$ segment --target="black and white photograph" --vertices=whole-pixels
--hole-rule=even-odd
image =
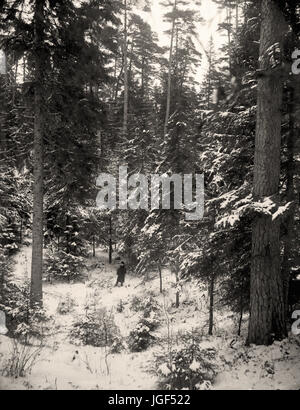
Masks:
[[[104,395],[97,398],[104,407],[159,407],[195,405],[204,391],[245,390],[300,390],[300,2],[296,0],[0,0],[0,391],[96,390]]]

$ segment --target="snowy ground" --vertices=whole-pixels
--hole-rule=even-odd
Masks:
[[[52,316],[53,320],[51,331],[40,357],[30,373],[23,378],[11,379],[0,375],[0,389],[120,389],[124,390],[153,389],[157,388],[157,379],[147,371],[152,365],[154,352],[157,347],[150,348],[144,352],[136,353],[126,352],[109,356],[105,362],[105,349],[72,344],[69,334],[73,323],[79,315],[84,313],[86,305],[92,299],[96,299],[100,305],[114,312],[116,323],[120,329],[122,336],[126,337],[137,320],[138,313],[132,311],[129,303],[133,296],[143,296],[153,294],[168,317],[172,334],[180,331],[205,328],[207,321],[207,294],[196,284],[190,283],[185,286],[181,295],[181,307],[177,310],[173,305],[175,298],[175,288],[167,284],[165,297],[159,294],[159,282],[156,276],[145,283],[140,279],[127,274],[125,288],[114,288],[116,266],[108,266],[106,253],[98,251],[96,260],[91,258],[88,263],[104,262],[103,268],[96,268],[90,272],[86,281],[81,283],[64,283],[44,284],[44,304],[48,315]],[[273,344],[269,347],[245,347],[243,338],[234,338],[236,325],[230,312],[217,314],[215,334],[213,337],[204,337],[201,347],[216,347],[218,354],[219,373],[213,389],[300,389],[300,337]],[[15,276],[17,281],[25,280],[30,270],[30,247],[24,247],[16,257]],[[8,357],[12,344],[10,339],[0,335],[0,371]],[[57,314],[58,303],[70,294],[76,305],[68,315]],[[167,321],[162,313],[162,322],[155,334],[162,341],[167,333]],[[173,279],[166,269],[163,273],[165,283],[171,284]],[[116,309],[121,300],[125,309],[119,314]],[[244,323],[244,334],[246,331],[246,323]]]

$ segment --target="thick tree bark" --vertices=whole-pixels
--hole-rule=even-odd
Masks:
[[[31,279],[31,306],[42,305],[42,280],[43,258],[43,141],[44,125],[43,102],[44,88],[43,84],[44,80],[44,70],[45,58],[43,50],[44,28],[44,0],[35,0],[35,13],[34,17],[35,29],[35,37],[34,41],[35,47],[35,85],[34,108],[35,112],[34,127],[34,134],[33,159],[34,163],[33,180],[33,213],[32,236],[32,256]]]
[[[277,202],[279,198],[280,158],[281,132],[281,115],[283,88],[283,80],[280,61],[275,68],[270,55],[271,47],[276,43],[282,48],[285,27],[285,23],[283,15],[275,1],[271,0],[262,0],[262,14],[260,48],[260,76],[258,84],[257,126],[256,130],[253,197],[257,201],[263,201],[265,197],[271,197]],[[248,337],[248,343],[261,344],[270,344],[274,339],[279,340],[286,336],[286,330],[283,288],[283,284],[280,267],[280,225],[278,221],[272,221],[271,217],[266,215],[256,216],[253,223],[252,238],[251,294],[250,305],[250,315]]]
[[[295,198],[294,191],[294,156],[295,134],[295,125],[294,116],[295,108],[294,103],[295,99],[293,86],[290,90],[289,113],[289,131],[287,139],[287,149],[286,190],[286,200],[291,203]],[[292,252],[292,241],[294,234],[294,210],[293,208],[287,217],[286,224],[286,234],[283,241],[284,245],[284,249],[282,265],[283,286],[284,292],[285,313],[288,317],[288,304],[289,286],[291,275],[290,273]]]

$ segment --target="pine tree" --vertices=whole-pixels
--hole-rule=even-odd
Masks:
[[[165,20],[170,23],[171,29],[166,32],[170,37],[170,45],[168,49],[169,54],[167,63],[166,100],[166,106],[164,120],[164,130],[163,135],[166,136],[168,129],[168,123],[171,115],[172,93],[174,89],[181,94],[182,88],[186,79],[192,80],[192,76],[187,75],[191,73],[192,65],[198,62],[200,55],[194,43],[195,37],[197,36],[196,29],[196,23],[201,21],[198,11],[190,8],[190,3],[185,0],[175,0],[161,3],[164,7],[171,10],[166,12],[164,16]],[[192,3],[192,6],[200,6],[197,1]],[[173,106],[177,104],[173,101]]]
[[[207,53],[206,51],[207,58],[208,68],[201,86],[201,94],[203,97],[203,104],[204,108],[210,110],[212,107],[214,90],[218,87],[220,80],[220,75],[217,69],[217,64],[218,64],[214,48],[214,44],[212,35],[209,42]]]
[[[44,171],[43,158],[44,124],[45,120],[44,111],[44,99],[45,91],[44,87],[45,73],[45,64],[47,60],[45,52],[45,0],[36,0],[34,12],[34,53],[35,57],[34,100],[34,143],[33,148],[34,154],[33,161],[34,165],[33,178],[33,209],[32,232],[32,254],[31,277],[31,302],[32,306],[38,305],[42,306],[42,285],[43,263],[43,236],[44,220],[43,209],[44,187]]]
[[[279,48],[277,52],[282,54],[283,34],[286,30],[283,13],[275,2],[267,0],[262,0],[262,22],[260,46],[260,64],[261,76],[258,83],[258,100],[254,171],[254,187],[253,192],[254,200],[263,203],[269,196],[278,207],[279,193],[280,163],[281,123],[281,113],[283,90],[283,85],[280,61],[272,60],[272,52],[278,43]],[[263,344],[271,344],[274,338],[278,341],[286,336],[285,308],[283,290],[283,286],[280,268],[280,225],[278,221],[273,221],[269,215],[262,214],[256,217],[252,229],[252,257],[251,280],[251,298],[248,343]]]

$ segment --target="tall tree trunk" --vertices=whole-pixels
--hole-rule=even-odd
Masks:
[[[14,107],[15,105],[15,99],[17,88],[17,81],[18,73],[19,61],[17,58],[15,65],[15,69],[13,75],[12,95],[12,100],[11,102]],[[15,61],[15,54],[13,57]]]
[[[112,256],[113,252],[112,239],[112,218],[113,217],[109,216],[109,264],[112,264]]]
[[[207,92],[206,99],[207,109],[210,109],[210,101],[212,89],[211,88],[211,80],[212,62],[212,46],[211,48],[212,40],[212,36],[210,39],[210,47],[208,55],[208,68],[207,87]]]
[[[294,120],[295,104],[294,88],[291,86],[289,100],[289,132],[287,138],[287,149],[286,190],[286,200],[290,202],[294,201],[294,155],[295,133],[295,122]],[[286,234],[283,241],[284,245],[284,250],[283,254],[282,267],[283,284],[284,294],[285,310],[286,318],[288,315],[288,304],[289,284],[291,276],[290,273],[290,262],[292,255],[292,241],[294,234],[294,207],[287,217],[286,224]]]
[[[35,55],[35,84],[34,107],[35,112],[34,127],[33,162],[34,162],[33,180],[33,213],[32,236],[32,256],[31,279],[31,306],[37,305],[42,306],[42,280],[43,258],[43,144],[44,122],[44,109],[43,105],[44,87],[44,66],[45,62],[44,47],[44,6],[45,0],[35,0],[35,7],[34,21],[35,25],[34,41]]]
[[[23,220],[21,216],[20,227],[20,233],[19,237],[20,243],[22,243],[23,237]]]
[[[26,79],[26,58],[24,54],[23,61],[23,83],[25,83]]]
[[[134,77],[132,73],[132,68],[134,52],[134,46],[135,36],[133,33],[131,41],[130,56],[128,67],[128,89],[130,85],[130,84],[134,82]],[[127,61],[128,59],[128,54],[127,56]]]
[[[69,231],[70,227],[70,219],[68,214],[66,217],[66,228],[65,228],[67,233],[66,234],[66,246],[65,250],[68,255],[71,251],[70,244],[70,229]]]
[[[169,56],[168,75],[167,96],[166,112],[164,128],[164,137],[165,137],[167,133],[168,125],[170,114],[171,91],[172,66],[173,56],[173,47],[175,30],[176,20],[177,0],[174,1],[173,16],[172,27],[171,36],[170,47]]]
[[[96,255],[95,248],[95,235],[93,235],[92,240],[93,253],[93,257],[97,256]]]
[[[119,74],[118,75],[116,82],[114,97],[114,103],[116,104],[117,102],[119,90],[120,82],[123,74],[124,68],[124,56],[122,59],[122,63]]]
[[[274,0],[262,0],[262,14],[260,48],[260,69],[261,75],[258,82],[257,126],[256,131],[254,171],[254,185],[253,196],[255,201],[263,201],[265,197],[271,196],[275,201],[279,201],[280,156],[281,134],[281,116],[283,88],[283,79],[281,69],[273,68],[269,53],[272,45],[278,42],[282,51],[285,23],[283,14]],[[272,221],[271,216],[261,215],[255,218],[252,228],[252,253],[250,313],[248,336],[248,343],[269,345],[274,339],[279,340],[286,336],[285,310],[284,306],[283,287],[280,266],[280,225],[278,221]]]
[[[142,60],[141,77],[141,96],[143,101],[144,101],[145,91],[145,73],[144,75],[145,71],[145,57],[143,57]]]
[[[0,50],[0,54],[2,54],[0,57],[1,59],[0,64],[0,158],[5,160],[6,154],[5,156],[6,144],[6,134],[4,130],[5,114],[7,110],[6,109],[6,77],[7,71],[6,56],[4,52]]]
[[[159,274],[160,286],[160,293],[163,293],[163,285],[162,272],[161,265],[159,261],[157,265]]]
[[[128,35],[127,30],[127,0],[124,0],[125,5],[124,14],[124,52],[123,50],[124,56],[124,104],[123,125],[123,136],[127,136],[128,124],[128,58],[127,39]]]
[[[179,95],[180,99],[182,98],[184,82],[185,82],[185,79],[188,66],[188,57],[186,57],[182,72],[182,75],[180,84],[180,88]],[[187,44],[187,50],[189,46]]]
[[[241,290],[240,301],[240,314],[238,327],[238,331],[237,333],[239,337],[241,335],[241,331],[243,316],[243,289]]]
[[[176,283],[176,294],[175,307],[178,308],[179,308],[180,304],[180,297],[179,286],[180,276],[179,267],[177,261],[174,264],[174,268]]]
[[[235,5],[236,11],[235,9],[236,15],[235,14],[236,19],[236,32],[238,31],[239,25],[239,4],[238,0],[236,2],[236,7]]]
[[[232,15],[232,11],[230,7],[228,7],[227,10],[227,21],[228,27],[227,31],[228,45],[229,63],[229,71],[232,76],[232,50],[231,33]]]
[[[209,292],[210,303],[209,301],[209,327],[208,334],[211,335],[213,334],[214,316],[214,298],[215,280],[215,276],[213,273],[210,279]]]
[[[118,59],[117,55],[115,55],[114,68],[113,82],[111,94],[111,101],[113,101],[116,93],[117,79],[117,65]]]

